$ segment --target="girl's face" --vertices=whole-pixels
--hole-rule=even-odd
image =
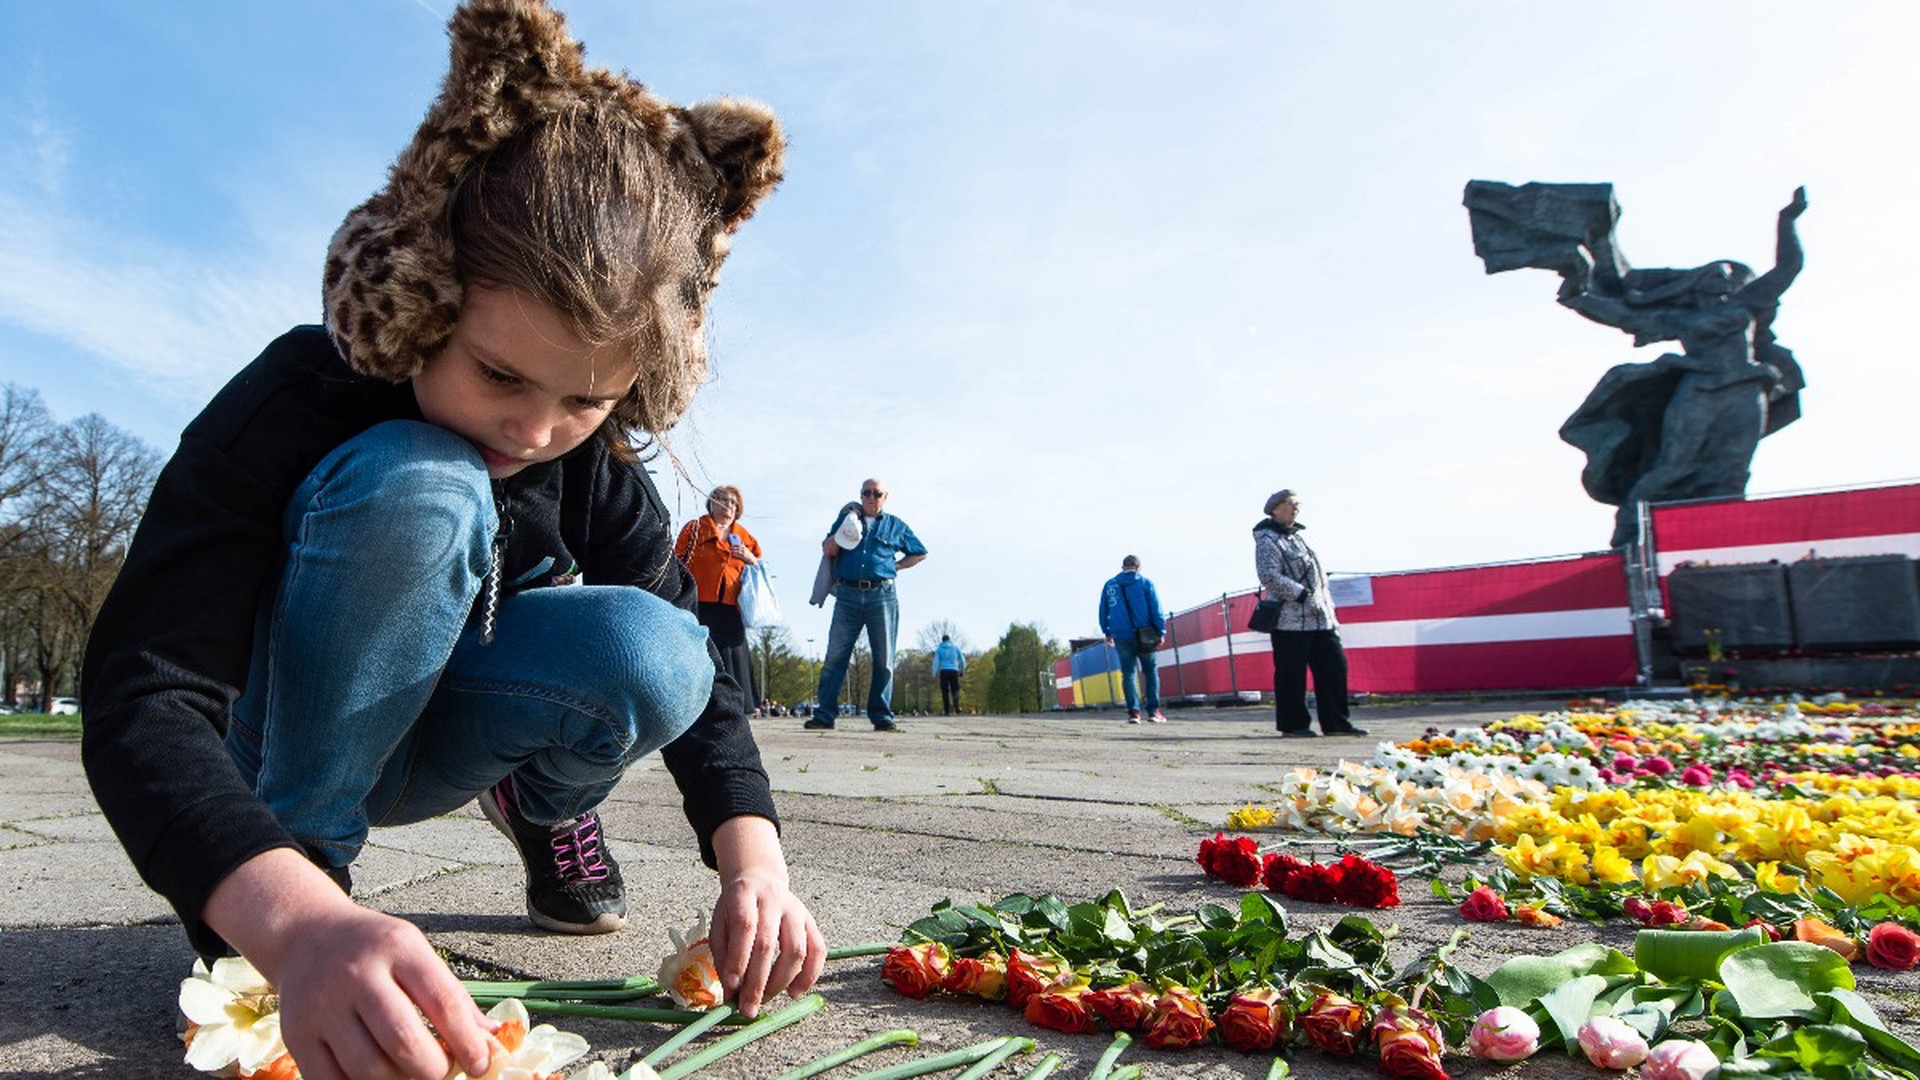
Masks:
[[[516,289],[470,287],[448,345],[410,381],[424,419],[464,437],[479,450],[491,478],[510,477],[529,465],[558,458],[589,439],[636,380],[637,369],[630,355],[618,346],[586,346],[556,309]]]

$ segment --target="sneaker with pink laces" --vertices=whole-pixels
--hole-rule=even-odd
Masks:
[[[529,917],[537,926],[560,933],[599,934],[623,928],[626,911],[622,875],[610,851],[606,849],[599,816],[592,812],[549,826],[530,822],[522,815],[510,775],[479,796],[480,808],[491,823],[513,841],[527,873],[526,902]]]

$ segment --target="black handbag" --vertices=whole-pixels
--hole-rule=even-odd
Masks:
[[[1161,631],[1150,624],[1136,626],[1134,633],[1137,651],[1154,651],[1160,647],[1163,636]],[[1138,620],[1124,586],[1117,589],[1128,612],[1130,621]]]
[[[1278,622],[1281,606],[1280,600],[1269,597],[1260,600],[1250,615],[1247,626],[1250,631],[1265,633],[1273,632]]]

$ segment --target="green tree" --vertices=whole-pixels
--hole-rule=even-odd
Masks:
[[[753,654],[756,678],[759,683],[759,694],[762,699],[785,705],[792,705],[811,698],[814,691],[815,667],[811,659],[802,655],[795,646],[788,630],[783,624],[749,630],[749,644]]]
[[[1058,642],[1044,637],[1041,627],[1031,624],[1014,623],[995,646],[996,659],[991,675],[986,679],[988,709],[993,712],[1042,712],[1052,701],[1051,664],[1063,654]]]

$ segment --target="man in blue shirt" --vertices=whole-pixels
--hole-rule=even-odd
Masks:
[[[865,630],[872,659],[872,677],[868,693],[867,714],[876,731],[897,731],[891,705],[893,666],[898,627],[898,605],[894,586],[897,572],[922,562],[929,552],[904,521],[883,511],[889,493],[879,479],[868,479],[861,484],[857,521],[838,520],[823,545],[823,554],[831,563],[835,604],[814,715],[802,726],[812,729],[833,729],[838,714],[840,693],[857,638]]]
[[[1121,572],[1104,584],[1099,609],[1099,622],[1107,642],[1118,654],[1129,723],[1140,723],[1144,712],[1153,723],[1167,721],[1160,708],[1156,650],[1166,631],[1165,616],[1152,583],[1138,572],[1141,564],[1138,557],[1130,554],[1123,559]],[[1140,688],[1136,693],[1134,670],[1140,670]]]
[[[932,661],[933,672],[938,680],[943,702],[943,715],[952,715],[960,711],[959,696],[960,679],[966,668],[966,658],[960,648],[951,641],[950,635],[943,634],[940,643],[935,649]]]

